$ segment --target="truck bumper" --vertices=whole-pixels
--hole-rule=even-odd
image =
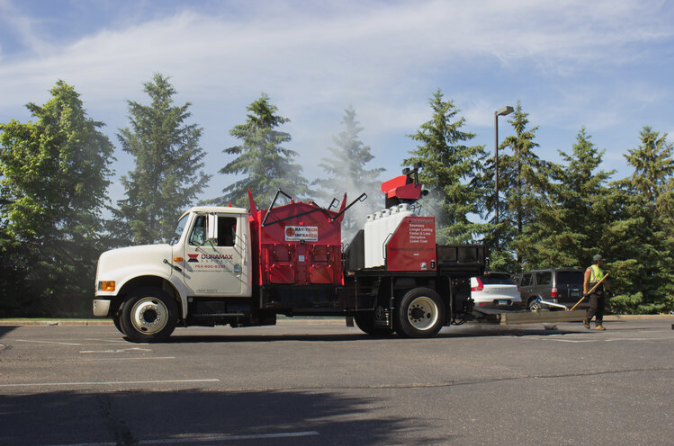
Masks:
[[[108,299],[93,299],[93,315],[99,317],[105,317],[109,316],[111,301]]]

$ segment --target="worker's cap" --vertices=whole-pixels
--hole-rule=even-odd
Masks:
[[[600,261],[605,261],[605,259],[599,254],[597,254],[593,256],[593,262],[596,263]]]

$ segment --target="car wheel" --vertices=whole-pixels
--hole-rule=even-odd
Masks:
[[[528,307],[529,311],[535,312],[536,311],[540,311],[543,307],[543,305],[539,302],[538,302],[536,297],[532,297],[528,302]]]

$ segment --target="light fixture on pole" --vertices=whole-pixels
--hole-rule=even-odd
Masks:
[[[505,106],[494,112],[495,140],[495,156],[494,160],[495,166],[495,225],[499,225],[499,203],[498,180],[498,164],[499,166],[498,157],[498,116],[504,116],[509,114],[514,111],[513,107],[509,106]],[[496,230],[495,245],[498,250],[498,230]]]

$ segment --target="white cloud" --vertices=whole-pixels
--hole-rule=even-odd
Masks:
[[[205,5],[146,20],[115,18],[97,32],[66,43],[51,42],[35,31],[35,18],[21,15],[9,0],[0,0],[0,12],[11,12],[13,30],[29,50],[0,64],[0,123],[27,101],[43,103],[57,78],[76,86],[91,116],[110,123],[110,133],[125,125],[127,99],[143,101],[142,86],[156,71],[171,76],[181,101],[193,101],[195,118],[204,126],[214,152],[226,146],[228,129],[245,119],[245,107],[263,92],[268,93],[282,115],[291,118],[294,141],[314,147],[292,147],[315,159],[315,145],[329,145],[347,105],[353,104],[374,150],[374,145],[401,139],[429,119],[428,99],[439,87],[462,111],[470,126],[491,129],[495,109],[521,98],[535,125],[567,126],[575,133],[584,123],[592,135],[595,129],[607,130],[629,119],[622,111],[626,103],[636,109],[659,99],[663,85],[652,86],[621,80],[600,85],[610,72],[657,58],[657,44],[671,44],[673,11],[667,3],[627,0],[619,2],[571,0],[552,2],[534,0],[469,2],[438,0],[416,1],[342,1],[320,4],[288,1],[212,3],[209,11]],[[396,166],[414,144],[410,143],[389,157]],[[628,82],[639,87],[616,92]],[[481,137],[491,142],[491,130]],[[600,72],[600,80],[592,80]]]

